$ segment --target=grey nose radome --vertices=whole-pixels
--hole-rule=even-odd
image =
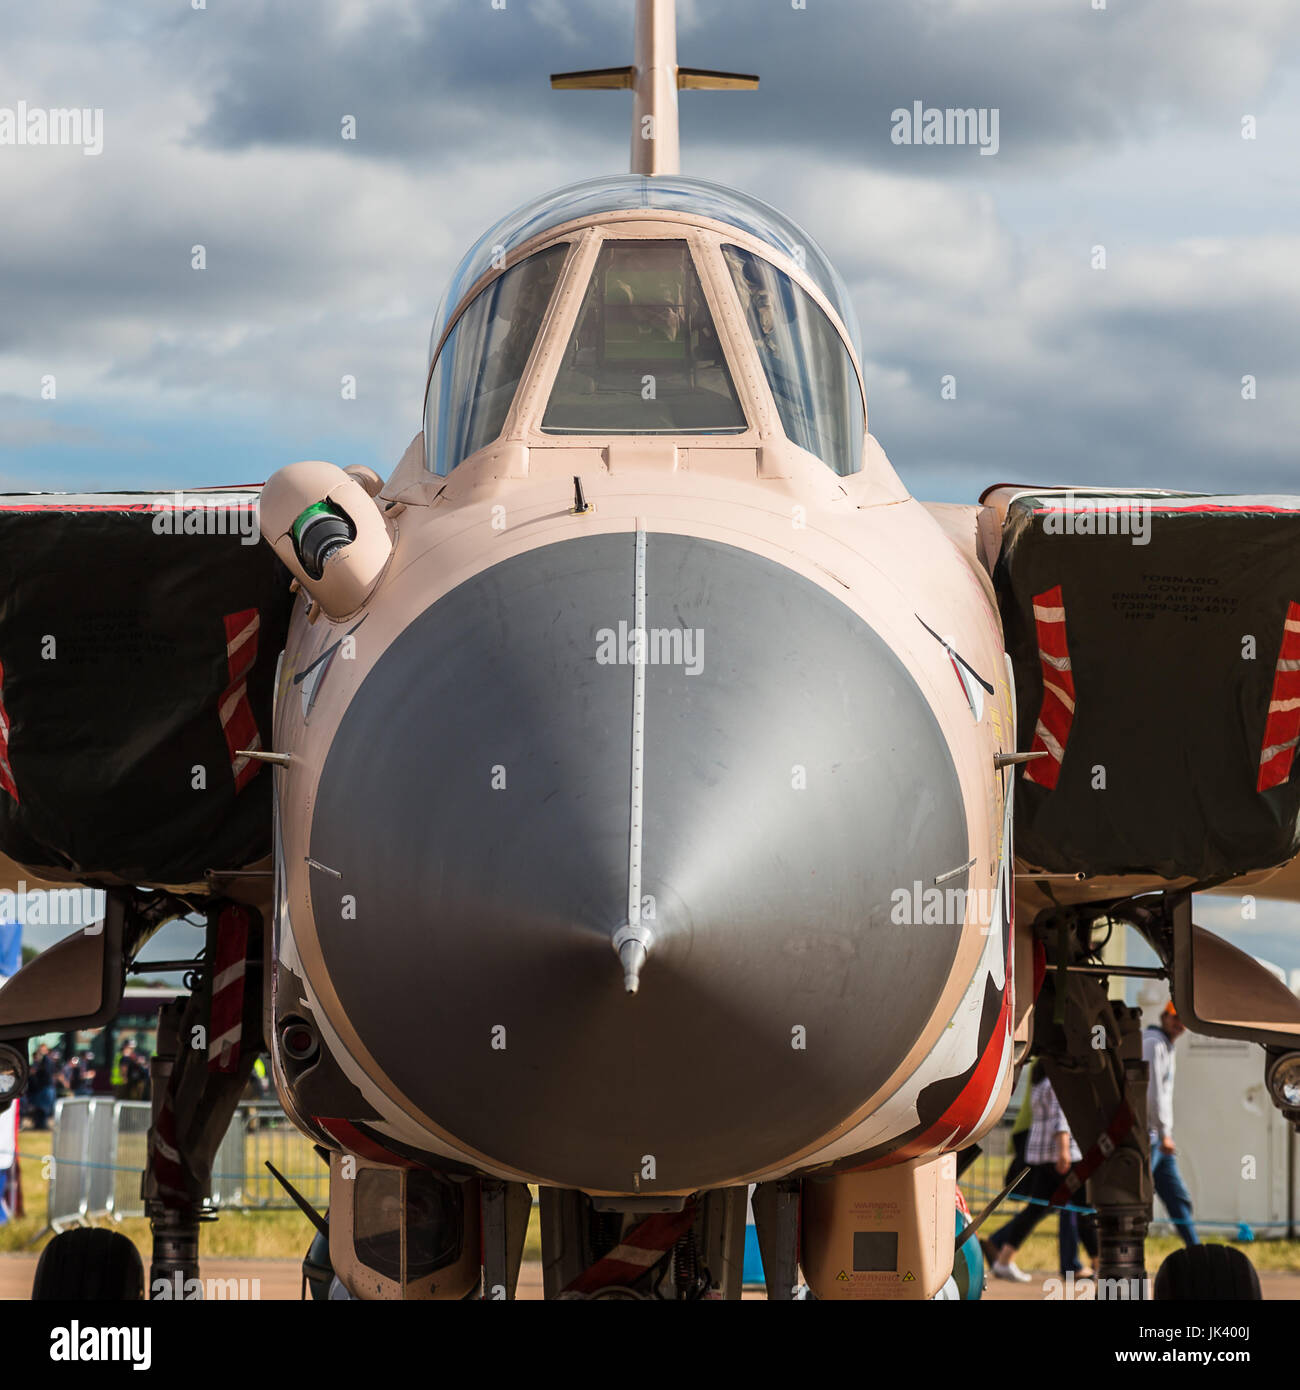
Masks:
[[[344,716],[323,770],[311,825],[311,857],[342,875],[334,881],[313,870],[313,909],[325,966],[352,1028],[390,1081],[444,1130],[486,1156],[559,1185],[628,1192],[715,1185],[782,1160],[844,1120],[892,1075],[927,1023],[953,965],[961,924],[899,924],[890,913],[897,889],[944,880],[963,889],[969,850],[959,784],[943,734],[911,676],[881,637],[838,598],[780,565],[739,548],[676,534],[624,532],[554,543],[496,564],[449,592],[401,632],[364,681]],[[355,920],[327,910],[330,893],[355,900]]]

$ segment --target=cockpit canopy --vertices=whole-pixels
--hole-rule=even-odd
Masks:
[[[861,355],[857,320],[846,286],[821,248],[794,222],[773,206],[736,190],[704,180],[681,176],[618,175],[598,178],[559,188],[520,207],[493,226],[470,248],[454,272],[434,320],[430,346],[431,356],[466,293],[490,270],[506,262],[513,250],[547,231],[614,212],[671,212],[691,214],[735,227],[759,239],[803,267],[829,301],[847,330],[854,350]]]
[[[861,468],[865,414],[858,371],[845,339],[856,346],[856,326],[846,289],[820,250],[787,219],[761,202],[697,179],[625,176],[578,184],[530,204],[496,225],[477,243],[458,268],[435,322],[425,432],[429,468],[442,476],[501,435],[562,279],[566,288],[546,333],[564,333],[548,350],[559,359],[534,431],[542,436],[595,437],[670,434],[700,440],[745,434],[753,425],[736,385],[737,375],[750,375],[755,352],[786,436],[843,475]],[[511,251],[573,225],[570,235],[511,263]],[[806,273],[840,323],[793,276],[774,262],[784,259]],[[730,240],[738,231],[778,253],[772,260]],[[645,210],[645,219],[610,218]],[[742,317],[748,338],[734,327]]]

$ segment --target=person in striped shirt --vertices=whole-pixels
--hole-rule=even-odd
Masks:
[[[1049,1202],[1064,1177],[1081,1156],[1041,1060],[1035,1062],[1031,1076],[1031,1121],[1024,1159],[1030,1170],[1029,1178],[1021,1184],[1016,1194],[1029,1199],[1020,1212],[990,1237],[988,1244],[994,1277],[1028,1283],[1031,1277],[1016,1264],[1015,1256],[1026,1238],[1051,1209]],[[1089,1278],[1091,1271],[1078,1268],[1077,1253],[1080,1228],[1074,1211],[1060,1209],[1059,1250],[1061,1273],[1074,1272]],[[1088,1217],[1083,1226],[1085,1247],[1095,1256],[1095,1227]]]

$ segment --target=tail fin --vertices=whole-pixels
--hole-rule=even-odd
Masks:
[[[675,0],[637,0],[635,58],[633,66],[556,74],[550,78],[555,89],[630,89],[635,93],[631,147],[631,172],[644,175],[675,174],[680,170],[677,101],[677,90],[752,90],[758,86],[759,77],[677,66]]]

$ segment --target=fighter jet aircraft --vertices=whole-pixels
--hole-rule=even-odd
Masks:
[[[208,925],[190,996],[163,1011],[145,1192],[155,1238],[151,1282],[197,1273],[197,1232],[215,1148],[263,1041],[283,1107],[330,1164],[330,1201],[313,1264],[357,1299],[514,1298],[534,1189],[539,1192],[545,1291],[552,1298],[738,1298],[749,1189],[771,1298],[910,1300],[938,1296],[954,1267],[957,1159],[997,1123],[1026,1058],[1043,1056],[1084,1155],[1057,1195],[1097,1206],[1104,1278],[1140,1277],[1152,1200],[1137,1012],[1109,998],[1101,935],[1127,923],[1152,942],[1188,1026],[1265,1043],[1271,1095],[1295,1119],[1300,1102],[1300,1006],[1266,971],[1190,922],[1192,890],[1253,883],[1296,856],[1300,794],[1290,772],[1300,720],[1300,501],[1000,487],[968,507],[914,500],[868,429],[859,331],[845,287],[811,236],[757,198],[678,173],[677,91],[756,86],[757,78],[678,66],[672,0],[638,0],[634,64],[552,78],[557,88],[627,88],[634,94],[631,173],[565,187],[510,214],[484,234],[457,268],[433,326],[421,429],[389,477],[316,460],[288,465],[257,490],[7,499],[0,511],[0,841],[18,881],[106,885],[107,918],[38,958],[0,992],[1,1084],[21,1090],[25,1037],[106,1018],[140,949],[164,919],[197,909]],[[100,1286],[70,1250],[57,1292],[88,1296]],[[1205,1273],[1190,1255],[1169,1287],[1189,1288]],[[256,507],[263,544],[249,547],[242,518]]]

